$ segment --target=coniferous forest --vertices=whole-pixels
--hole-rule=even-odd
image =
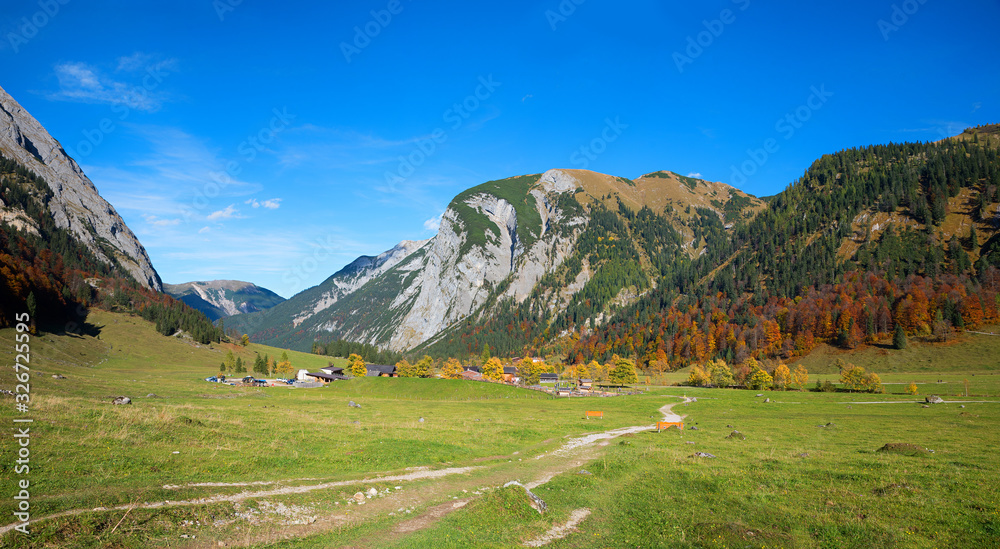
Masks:
[[[649,210],[609,212],[596,207],[579,249],[581,253],[559,267],[572,277],[579,269],[577,257],[588,257],[595,275],[564,312],[550,313],[534,299],[502,302],[490,319],[480,322],[473,318],[430,344],[427,350],[438,355],[470,355],[487,345],[499,355],[551,351],[553,337],[563,336],[559,350],[568,354],[568,362],[606,361],[615,354],[634,358],[647,369],[663,371],[719,357],[736,364],[750,358],[789,358],[807,353],[821,342],[849,348],[891,338],[898,326],[908,334],[943,340],[954,332],[997,320],[1000,289],[1000,242],[997,206],[1000,184],[997,139],[989,127],[941,142],[889,144],[850,149],[823,156],[783,192],[767,200],[767,207],[749,221],[736,223],[729,233],[712,210],[698,211],[692,223],[696,242],[705,243],[703,254],[693,259],[682,253],[678,235],[661,214]],[[642,296],[596,323],[592,321],[622,286],[630,286]],[[558,276],[550,276],[537,286],[533,299],[550,289]]]

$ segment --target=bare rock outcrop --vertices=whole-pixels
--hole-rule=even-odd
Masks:
[[[162,283],[141,243],[112,206],[100,196],[96,188],[74,160],[69,157],[61,145],[46,131],[44,127],[4,90],[0,87],[0,152],[14,159],[43,178],[55,194],[48,206],[58,227],[67,229],[102,260],[112,264],[116,260],[134,279],[147,288],[162,292]]]

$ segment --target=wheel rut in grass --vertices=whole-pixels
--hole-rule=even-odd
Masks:
[[[503,463],[464,467],[455,467],[437,470],[415,470],[410,473],[298,486],[286,486],[277,488],[177,501],[161,501],[115,506],[70,510],[32,519],[29,524],[96,511],[129,511],[137,509],[156,509],[243,501],[249,499],[298,494],[366,483],[429,480],[445,481],[449,478],[477,471],[494,470],[489,479],[468,480],[466,488],[474,489],[473,485],[494,484],[500,486],[515,473]],[[558,449],[535,457],[536,461],[548,457],[531,470],[535,471],[534,479],[524,483],[528,489],[534,489],[548,482],[553,478],[596,458],[600,448],[609,444],[612,439],[625,435],[655,429],[655,424],[620,428],[573,438]],[[366,539],[366,546],[379,547],[430,527],[451,513],[462,508],[478,496],[472,496],[440,503],[429,508],[418,516],[402,521],[380,535]],[[206,487],[257,486],[279,484],[279,482],[249,481],[240,483],[217,483],[209,482],[186,485],[192,487]],[[553,537],[547,543],[568,535],[586,515],[569,524],[553,528]],[[659,409],[664,421],[681,421],[683,417],[672,412],[672,407],[680,403],[670,403]],[[430,490],[417,499],[427,503],[443,496],[439,490]],[[0,536],[4,535],[20,523],[15,523],[0,527]],[[306,529],[305,536],[329,528]],[[664,395],[683,399],[684,403],[693,401],[687,397]],[[179,485],[165,485],[166,489],[178,489]],[[460,488],[467,482],[454,482],[454,486]],[[328,527],[335,525],[330,521],[324,520]],[[364,518],[355,516],[352,522]],[[300,481],[314,479],[294,479]]]
[[[95,511],[127,511],[137,509],[155,509],[242,501],[253,498],[263,498],[294,494],[300,494],[320,490],[366,483],[412,481],[417,480],[438,479],[453,475],[465,474],[479,469],[479,467],[461,467],[436,470],[416,471],[407,474],[382,476],[371,478],[330,482],[313,485],[282,487],[268,490],[242,492],[238,494],[210,496],[204,498],[176,501],[169,500],[117,506],[70,510],[32,519],[29,524],[37,522]],[[0,527],[0,535],[4,535],[20,523]]]
[[[656,429],[655,424],[614,429],[600,433],[594,433],[572,439],[557,450],[536,456],[535,461],[550,457],[550,463],[543,462],[534,479],[523,484],[527,489],[532,490],[547,483],[554,477],[579,467],[598,456],[598,448],[606,445],[613,439],[621,436]],[[378,547],[388,545],[420,530],[429,528],[448,515],[464,507],[476,498],[471,497],[435,505],[419,516],[400,523],[393,528],[379,535],[368,537],[366,547]],[[567,523],[555,526],[543,535],[525,544],[530,547],[539,547],[567,536],[576,529],[577,525],[590,515],[590,509],[578,509],[573,511]],[[694,401],[690,397],[667,395],[673,398],[680,398],[683,402],[664,405],[658,410],[663,416],[663,421],[672,422],[680,422],[685,417],[672,412],[675,405]],[[495,466],[501,469],[505,463]]]

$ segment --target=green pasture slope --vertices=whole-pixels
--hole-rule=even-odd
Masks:
[[[604,458],[557,477],[536,490],[550,508],[543,516],[528,507],[523,492],[513,488],[491,492],[428,529],[384,547],[515,547],[566,521],[573,509],[590,508],[591,516],[566,538],[546,545],[553,548],[660,547],[774,548],[779,547],[866,548],[995,547],[1000,536],[1000,488],[997,483],[1000,404],[945,404],[923,409],[919,403],[859,404],[871,397],[836,393],[766,393],[761,399],[749,391],[689,390],[699,401],[678,409],[697,430],[640,433],[615,440]],[[273,545],[282,548],[328,547],[331,543],[362,546],[375,529],[393,527],[394,519],[386,516],[380,526],[369,524]],[[885,444],[902,442],[933,450],[927,454],[908,455],[877,452]],[[726,438],[734,429],[746,435],[746,441]],[[694,457],[695,451],[716,455],[715,459]],[[577,474],[583,468],[592,475]]]
[[[281,350],[253,345],[246,349],[228,345],[201,346],[156,334],[149,323],[134,317],[94,311],[88,319],[100,336],[42,335],[32,338],[31,464],[32,512],[36,517],[69,510],[201,497],[207,492],[199,488],[166,489],[162,486],[210,482],[281,481],[285,484],[310,483],[293,479],[345,480],[416,466],[438,468],[506,454],[594,427],[582,417],[587,401],[557,401],[545,394],[506,386],[466,381],[364,378],[316,389],[297,389],[289,387],[239,388],[203,381],[217,372],[226,351],[231,349],[252,360],[254,351],[280,356]],[[67,532],[82,536],[113,529],[108,513],[89,513],[36,525],[37,535],[26,541],[4,536],[6,546],[35,547],[74,545],[100,547],[116,539],[123,546],[155,545],[157,537],[196,511],[184,509],[149,513],[151,527],[116,531],[109,539],[64,538]],[[601,425],[607,429],[647,422],[660,404],[622,398],[612,404],[620,412]],[[313,370],[327,364],[330,358],[289,351],[293,366]],[[14,331],[0,330],[0,353],[13,360]],[[16,414],[12,397],[3,397],[0,421],[9,426]],[[2,479],[15,479],[12,459],[0,462]],[[0,498],[0,517],[12,517],[14,500]],[[0,376],[2,387],[14,387],[13,370],[5,369]],[[134,399],[131,406],[112,406],[111,400],[121,394]],[[242,488],[212,488],[210,494],[240,492]],[[362,405],[360,409],[348,407],[350,399]],[[5,481],[5,490],[13,494],[13,485]],[[3,448],[12,448],[8,437]]]
[[[655,389],[648,395],[605,399],[555,399],[543,394],[499,385],[460,381],[368,378],[307,390],[284,387],[245,389],[206,383],[229,348],[252,360],[255,351],[280,357],[281,350],[262,347],[201,346],[157,335],[146,321],[94,310],[89,320],[100,336],[40,335],[32,339],[31,505],[34,517],[78,509],[86,512],[33,524],[30,538],[10,533],[0,538],[0,547],[207,547],[224,540],[229,546],[278,547],[515,547],[566,520],[572,510],[586,508],[593,513],[574,532],[546,547],[993,547],[1000,538],[1000,489],[997,484],[1000,413],[1000,368],[976,365],[965,371],[955,362],[942,371],[886,372],[884,382],[919,381],[920,398],[901,394],[903,385],[889,385],[888,395],[798,392],[754,392],[673,387]],[[491,490],[421,531],[391,539],[379,538],[403,519],[382,511],[365,520],[318,527],[253,524],[233,516],[238,509],[231,502],[134,511],[97,511],[93,508],[240,493],[244,486],[188,487],[190,483],[280,482],[284,487],[365,478],[415,467],[486,466],[461,482],[498,485],[515,477],[527,481],[537,474],[534,456],[556,449],[568,435],[651,423],[659,407],[685,394],[699,400],[674,408],[699,430],[638,434],[617,439],[595,460],[557,476],[535,491],[550,505],[545,516],[532,511],[517,489]],[[327,517],[343,512],[342,502],[358,488],[350,487],[268,498]],[[426,504],[408,515],[466,494],[448,480],[407,482],[402,493],[426,494]],[[12,439],[6,436],[0,477],[7,497],[0,498],[0,513],[10,525],[14,505]],[[970,381],[970,402],[923,407],[916,401],[931,392],[957,400],[966,379]],[[917,455],[877,453],[886,443],[910,443],[934,451]],[[327,364],[330,358],[289,352],[294,367],[313,370]],[[0,331],[0,355],[13,359],[13,331]],[[14,399],[2,397],[0,419],[11,431]],[[588,408],[606,411],[602,423],[582,419]],[[134,398],[131,406],[111,406],[110,399],[120,394]],[[13,386],[12,370],[0,372],[0,387]],[[954,352],[992,343],[954,343]],[[734,428],[746,434],[746,441],[725,438]],[[712,453],[716,459],[690,457],[696,452]],[[240,509],[254,508],[262,502],[246,501]],[[863,404],[884,399],[895,404]],[[813,377],[834,378],[831,371]]]

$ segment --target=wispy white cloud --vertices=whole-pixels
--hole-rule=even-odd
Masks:
[[[213,221],[243,218],[239,215],[239,211],[235,207],[235,205],[231,204],[224,209],[216,211],[208,215],[206,219]]]
[[[439,230],[441,221],[443,214],[441,214],[426,220],[423,225],[426,231],[436,232]]]
[[[146,214],[148,215],[143,215],[144,220],[151,225],[158,227],[166,227],[179,225],[181,223],[181,219],[173,218],[175,219],[162,219],[154,215],[150,215]]]
[[[47,95],[50,100],[119,105],[123,105],[141,111],[152,112],[160,109],[169,96],[161,89],[162,80],[177,70],[177,62],[173,59],[156,59],[152,54],[136,53],[130,56],[119,58],[114,73],[126,73],[126,79],[117,79],[106,75],[96,66],[82,62],[66,62],[58,64],[53,69],[59,85],[59,91]]]
[[[266,209],[274,210],[279,209],[282,201],[282,199],[278,198],[269,199],[262,202],[252,198],[244,202],[249,205],[253,208],[257,209],[262,207]]]
[[[696,178],[701,178],[703,177],[701,173],[697,172],[692,172],[687,174],[687,177]]]

